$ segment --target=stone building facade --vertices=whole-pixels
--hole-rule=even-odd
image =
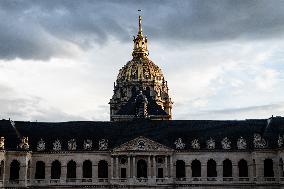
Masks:
[[[110,102],[110,111],[111,121],[107,122],[80,121],[74,122],[32,122],[5,120],[0,120],[0,188],[161,188],[279,188],[284,188],[283,150],[284,124],[284,117],[272,117],[268,119],[257,119],[233,121],[191,120],[171,120],[172,101],[168,93],[168,86],[160,69],[148,57],[148,40],[142,33],[141,17],[139,17],[139,28],[138,33],[134,40],[133,59],[120,70],[114,88],[114,94]]]

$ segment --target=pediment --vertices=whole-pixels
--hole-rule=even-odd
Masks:
[[[114,152],[131,151],[172,151],[174,150],[170,148],[152,140],[144,137],[142,136],[140,136],[121,145],[113,149]]]

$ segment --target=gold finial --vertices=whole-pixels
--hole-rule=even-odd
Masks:
[[[138,20],[138,33],[136,37],[134,35],[133,43],[134,41],[134,48],[132,54],[134,58],[136,58],[147,57],[149,53],[147,49],[147,37],[144,37],[142,31],[142,17],[143,16],[139,15]],[[140,12],[141,12],[141,10],[137,10]]]
[[[139,14],[139,26],[138,35],[142,35],[142,18]]]

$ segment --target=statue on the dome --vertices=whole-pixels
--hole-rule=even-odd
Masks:
[[[148,102],[147,98],[142,92],[141,90],[138,96],[137,96],[135,100],[136,106],[136,117],[141,118],[146,118],[148,116],[147,107]]]

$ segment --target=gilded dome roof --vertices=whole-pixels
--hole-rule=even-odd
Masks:
[[[163,75],[161,69],[151,61],[148,57],[149,54],[148,49],[148,41],[146,36],[143,36],[142,29],[141,21],[142,19],[140,15],[139,17],[139,28],[138,33],[136,37],[134,36],[133,42],[134,42],[133,52],[132,53],[133,59],[126,64],[122,69],[120,69],[117,79],[117,81],[162,81],[163,79]]]
[[[163,74],[160,68],[151,61],[150,59],[146,58],[142,58],[137,60],[134,59],[130,61],[121,69],[120,70],[117,79],[119,81],[162,81],[163,79]]]

